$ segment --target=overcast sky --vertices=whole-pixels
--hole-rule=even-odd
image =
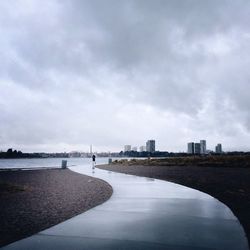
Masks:
[[[89,145],[93,144],[94,151],[120,151],[126,143],[135,146],[144,145],[147,139],[155,139],[157,149],[171,151],[186,151],[186,142],[206,139],[208,148],[214,149],[216,143],[222,143],[225,150],[250,150],[250,0],[211,0],[207,1],[195,0],[104,0],[77,0],[36,0],[9,0],[0,2],[0,151],[12,147],[27,152],[54,151],[89,150]]]

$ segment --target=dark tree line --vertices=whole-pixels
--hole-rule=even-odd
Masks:
[[[20,151],[14,150],[11,148],[10,148],[5,152],[0,152],[0,158],[12,159],[13,158],[38,158],[39,156],[37,154],[23,153]]]
[[[126,151],[124,152],[122,151],[119,154],[122,158],[123,156],[128,157],[142,157],[146,158],[147,157],[179,157],[177,156],[182,157],[188,155],[185,153],[178,153],[162,151],[149,152],[145,151],[141,152],[135,151]]]
[[[199,154],[178,153],[174,152],[160,151],[151,152],[143,151],[145,152],[131,151],[122,151],[119,153],[119,157],[141,157],[145,158],[150,157],[177,157],[196,156],[207,157],[211,155],[217,156],[215,155],[232,155],[230,156],[239,155],[250,155],[250,152],[243,152],[239,151],[229,152],[224,152],[223,154],[219,154],[214,152],[211,152],[208,154],[203,155]]]

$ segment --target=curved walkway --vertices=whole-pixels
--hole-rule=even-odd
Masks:
[[[164,181],[110,172],[98,169],[93,174],[90,167],[71,167],[71,170],[103,179],[112,185],[114,192],[112,197],[107,202],[73,218],[28,238],[9,245],[2,249],[110,249],[139,249],[198,250],[219,249],[236,250],[248,250],[247,240],[241,225],[233,214],[226,206],[207,194],[182,186]]]

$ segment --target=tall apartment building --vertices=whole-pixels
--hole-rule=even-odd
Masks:
[[[187,145],[187,153],[190,154],[194,154],[194,142],[189,142]]]
[[[202,154],[206,154],[206,140],[200,140],[200,153]]]
[[[155,140],[148,140],[146,143],[146,151],[151,153],[155,152]]]
[[[137,147],[135,146],[136,147],[132,147],[132,151],[136,151],[137,153]]]
[[[125,145],[124,148],[124,152],[131,151],[131,145]]]
[[[196,154],[200,154],[201,152],[201,144],[199,143],[195,143],[194,146],[194,153]]]
[[[223,153],[222,152],[222,144],[217,144],[215,148],[215,152],[219,154]]]

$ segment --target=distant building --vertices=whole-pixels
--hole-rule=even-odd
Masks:
[[[196,154],[200,154],[201,152],[201,144],[199,143],[195,143],[194,146],[194,153]]]
[[[77,151],[71,151],[73,152],[69,152],[69,157],[81,157],[81,153]]]
[[[206,152],[206,154],[210,155],[210,154],[214,153],[213,150],[211,150],[207,149]]]
[[[200,153],[202,154],[206,154],[206,140],[200,140]]]
[[[217,144],[215,148],[215,152],[218,154],[221,154],[222,152],[222,144]]]
[[[151,153],[155,152],[155,140],[148,140],[146,143],[146,151]]]
[[[187,153],[190,154],[194,154],[194,142],[189,142],[187,145]]]
[[[124,152],[131,151],[131,145],[125,145],[124,148]]]
[[[133,151],[137,151],[137,147],[133,147],[132,150]]]
[[[146,146],[140,146],[139,148],[140,152],[145,152],[146,150]]]

